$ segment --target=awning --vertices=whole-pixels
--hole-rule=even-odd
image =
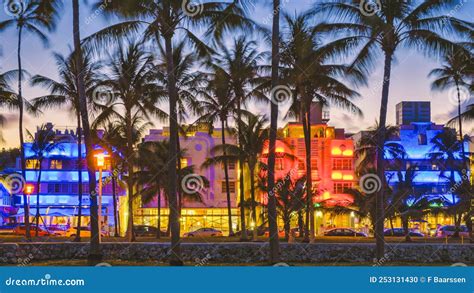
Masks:
[[[66,207],[64,208],[40,208],[40,215],[44,217],[50,216],[53,217],[69,217],[78,215],[78,207]],[[90,216],[90,207],[82,207],[82,216]],[[21,208],[16,215],[12,215],[11,217],[24,217],[24,210],[25,209]],[[113,216],[113,211],[109,211],[106,215],[106,208],[102,208],[102,215],[107,216]],[[30,216],[36,216],[37,208],[30,208],[29,212]]]

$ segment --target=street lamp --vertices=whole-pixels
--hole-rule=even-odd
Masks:
[[[25,184],[24,189],[23,188],[25,194],[27,195],[27,205],[29,211],[30,205],[30,195],[33,194],[34,190],[34,185],[29,183],[27,184]],[[30,213],[28,213],[28,216],[30,216]],[[26,210],[25,212],[25,217],[26,215]],[[25,220],[24,221],[25,223]]]
[[[101,241],[102,223],[102,181],[103,183],[102,176],[102,172],[105,166],[105,158],[110,156],[109,155],[102,153],[98,153],[93,156],[96,158],[96,164],[99,170],[99,184],[98,191],[99,203],[98,210],[99,230],[99,242]]]

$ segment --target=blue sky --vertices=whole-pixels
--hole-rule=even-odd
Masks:
[[[429,71],[440,64],[426,58],[414,51],[400,50],[397,55],[397,59],[393,67],[388,113],[388,123],[395,124],[395,105],[402,100],[430,100],[432,104],[432,117],[435,122],[444,123],[452,114],[455,109],[455,105],[449,98],[450,93],[434,93],[430,91],[429,79],[427,77]],[[23,67],[32,74],[40,74],[56,78],[55,65],[52,57],[52,52],[57,52],[67,55],[72,44],[72,21],[70,1],[65,0],[66,4],[62,13],[62,17],[56,31],[50,35],[50,48],[44,48],[38,39],[29,35],[24,36]],[[381,59],[370,77],[368,87],[358,89],[362,97],[354,102],[364,111],[364,118],[358,118],[339,110],[331,110],[331,119],[330,124],[345,128],[347,132],[354,132],[373,125],[378,118],[382,78],[383,63]],[[15,30],[9,30],[0,34],[0,44],[2,55],[0,59],[0,71],[15,69],[17,65],[16,58],[16,45],[17,39]],[[39,117],[28,116],[25,120],[26,128],[33,130],[39,125],[46,122],[53,122],[56,126],[73,128],[75,124],[74,118],[64,110],[48,111]],[[81,13],[81,32],[84,37],[107,25],[111,22],[104,20],[100,15],[96,15],[90,6],[83,5]],[[8,115],[10,122],[4,127],[3,132],[7,140],[1,147],[12,147],[18,144],[16,115],[9,113]],[[260,1],[256,2],[252,17],[258,22],[270,23],[271,18],[271,11],[270,0]],[[474,0],[460,0],[464,2],[460,8],[450,12],[453,16],[474,22]],[[301,11],[310,7],[314,0],[282,0],[285,12]],[[32,88],[26,85],[24,96],[30,98],[44,94],[43,90],[36,88]],[[0,20],[8,17],[2,8],[0,10]],[[155,127],[160,127],[160,123],[155,123]],[[262,113],[266,113],[266,109],[262,109]],[[89,4],[94,1],[88,0]]]

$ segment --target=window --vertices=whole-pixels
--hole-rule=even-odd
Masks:
[[[426,134],[419,134],[418,137],[418,144],[421,145],[427,145],[427,138]]]
[[[284,164],[283,159],[279,158],[275,159],[275,169],[278,170],[284,170]]]
[[[74,194],[78,194],[78,185],[77,183],[73,183],[72,185],[71,183],[71,193]]]
[[[235,193],[236,191],[236,187],[235,182],[231,181],[229,181],[229,189],[230,193]],[[226,184],[225,180],[224,182],[223,180],[221,186],[222,193],[227,193]]]
[[[186,158],[181,158],[180,160],[180,164],[181,168],[184,168],[188,166],[188,159]]]
[[[344,193],[346,189],[352,188],[352,183],[334,183],[334,192],[335,194],[339,194]]]
[[[55,170],[59,170],[63,168],[63,166],[62,161],[58,160],[51,160],[50,165],[50,169]]]
[[[352,170],[352,160],[350,159],[334,159],[333,162],[333,170]]]
[[[65,194],[69,193],[69,189],[68,186],[69,188],[68,184],[63,183],[62,185],[61,183],[61,193]]]
[[[34,159],[30,159],[26,160],[26,169],[37,169],[38,167],[38,165],[39,161]]]
[[[236,166],[235,162],[228,162],[228,169],[231,170],[235,170]]]
[[[61,189],[61,185],[59,184],[54,184],[54,193],[60,193]]]

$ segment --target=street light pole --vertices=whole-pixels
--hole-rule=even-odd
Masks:
[[[101,242],[102,226],[103,221],[102,216],[102,195],[103,181],[102,177],[103,169],[105,165],[105,159],[106,155],[104,153],[100,153],[95,155],[95,156],[97,160],[97,166],[99,170],[99,176],[98,197],[98,202],[99,200],[98,206],[98,210],[99,230],[98,236],[99,240],[99,244]]]

